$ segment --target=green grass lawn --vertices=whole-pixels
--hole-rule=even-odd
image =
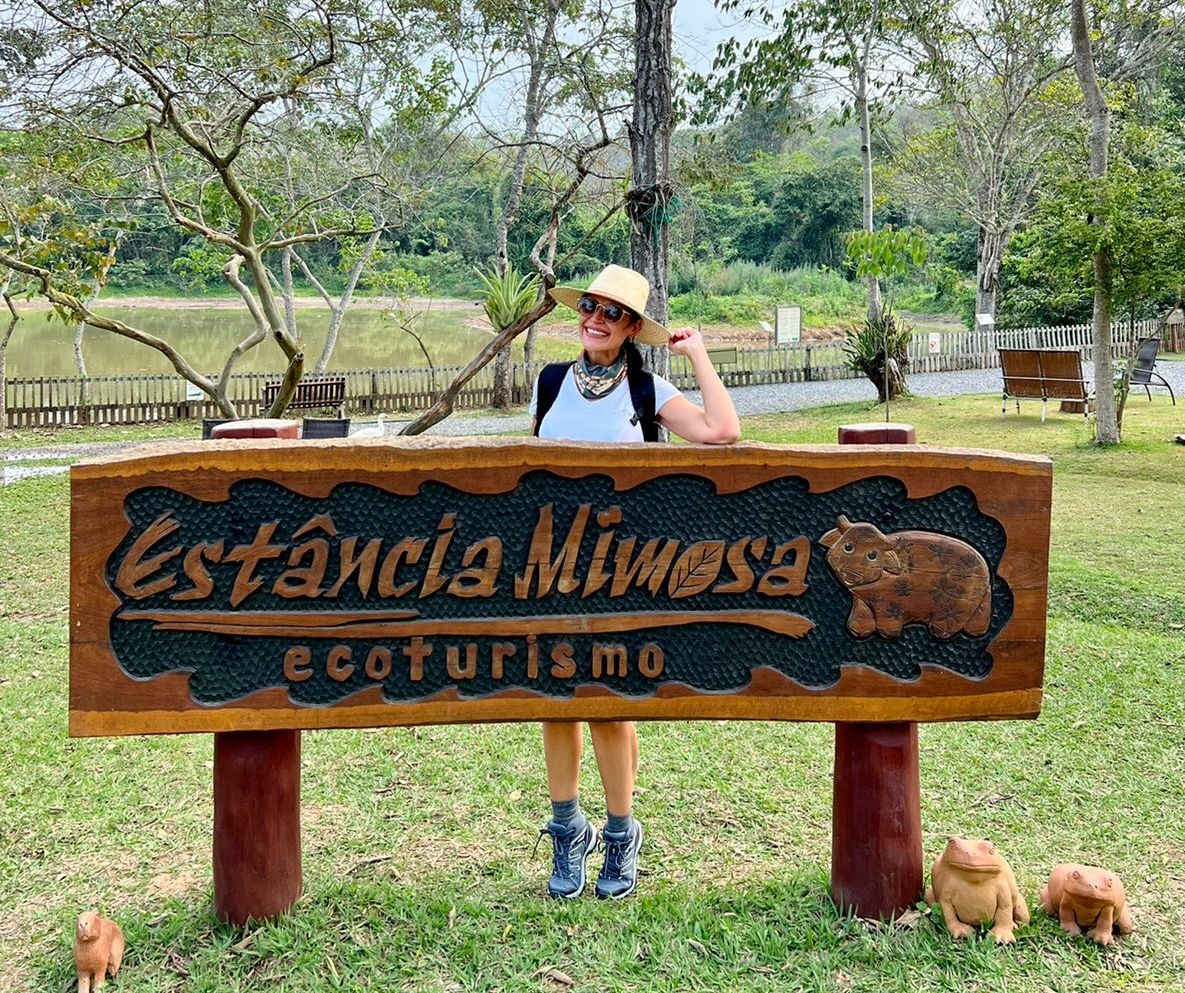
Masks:
[[[0,488],[0,708],[6,727],[0,809],[0,988],[56,992],[73,987],[71,932],[76,913],[93,907],[121,922],[129,943],[123,973],[108,989],[146,991],[394,990],[399,991],[768,991],[1042,993],[1113,991],[1176,993],[1185,988],[1185,569],[1181,564],[1185,502],[1185,447],[1171,442],[1185,427],[1185,407],[1131,399],[1123,447],[1095,449],[1079,416],[1055,414],[1043,426],[1034,407],[1001,419],[997,397],[909,400],[893,406],[893,419],[914,423],[921,443],[1048,454],[1055,466],[1045,707],[1038,720],[925,725],[920,729],[923,822],[927,868],[950,834],[992,837],[1012,864],[1034,917],[1007,948],[982,935],[957,944],[929,911],[887,925],[839,917],[828,898],[832,726],[711,721],[644,724],[637,812],[647,830],[638,895],[619,904],[544,899],[549,846],[532,851],[548,809],[538,728],[525,724],[303,733],[303,896],[291,914],[244,930],[218,924],[211,910],[211,735],[89,739],[67,738],[68,480],[51,475]],[[1065,934],[1037,908],[1036,891],[1061,860],[1103,864],[1124,878],[1137,931],[1107,949]],[[845,406],[745,419],[745,437],[774,443],[834,442],[838,423],[884,419],[883,408]],[[586,762],[585,790],[590,813],[600,816],[595,764]],[[87,441],[130,437],[130,430],[89,432]],[[34,443],[0,438],[0,449]]]

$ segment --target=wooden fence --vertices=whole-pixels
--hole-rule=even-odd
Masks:
[[[11,378],[6,382],[7,428],[163,422],[221,416],[213,403],[205,397],[193,398],[193,387],[175,374],[123,376]],[[982,330],[915,334],[909,348],[909,372],[924,373],[999,368],[998,349],[1004,347],[1077,349],[1089,361],[1091,346],[1091,325],[1012,330]],[[782,347],[768,346],[736,350],[736,360],[718,367],[726,386],[767,385],[855,378],[839,340],[832,342],[805,342]],[[347,408],[356,414],[411,413],[427,408],[460,370],[460,366],[431,369],[378,369],[335,371],[331,375],[346,379]],[[263,414],[263,385],[281,377],[280,373],[238,373],[231,377],[228,394],[242,417]],[[479,372],[457,396],[456,409],[489,408],[493,397],[493,364]],[[1126,358],[1135,340],[1159,333],[1159,323],[1153,320],[1136,323],[1118,322],[1112,328],[1114,358]],[[512,365],[511,404],[527,404],[536,369],[517,362]],[[697,388],[688,362],[679,356],[671,356],[670,380],[679,389]]]

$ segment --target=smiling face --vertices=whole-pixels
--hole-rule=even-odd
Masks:
[[[633,337],[637,333],[641,320],[626,310],[615,323],[606,317],[604,305],[613,305],[616,301],[593,294],[585,294],[587,298],[599,305],[591,315],[578,308],[581,343],[591,362],[601,365],[610,365],[616,360],[627,338]]]

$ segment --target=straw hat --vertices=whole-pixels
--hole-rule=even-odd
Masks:
[[[586,289],[574,287],[554,287],[549,292],[550,296],[558,302],[575,310],[579,299],[588,293],[620,304],[641,318],[641,327],[634,339],[639,343],[649,345],[666,345],[671,336],[666,328],[646,316],[644,312],[651,288],[645,276],[631,269],[611,264],[606,266]]]

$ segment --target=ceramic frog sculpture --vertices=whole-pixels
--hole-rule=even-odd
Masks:
[[[1119,877],[1100,867],[1065,862],[1054,867],[1047,885],[1040,890],[1039,897],[1043,911],[1058,918],[1062,928],[1072,935],[1080,935],[1085,927],[1089,937],[1102,945],[1109,945],[1113,939],[1113,930],[1117,929],[1122,934],[1130,934],[1134,927],[1126,904],[1124,887]]]
[[[967,938],[977,925],[992,923],[991,932],[997,942],[1006,944],[1014,941],[1014,925],[1030,921],[1028,908],[1018,888],[1012,869],[990,840],[951,836],[942,854],[932,865],[931,886],[926,893],[927,903],[939,902],[948,931],[957,939]]]

